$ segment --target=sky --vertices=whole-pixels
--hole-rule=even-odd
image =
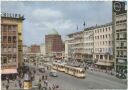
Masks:
[[[85,27],[95,26],[96,24],[99,25],[111,22],[112,20],[112,2],[110,1],[67,1],[69,2],[63,1],[21,1],[3,1],[1,4],[1,10],[2,12],[11,13],[15,13],[19,14],[24,15],[25,19],[23,22],[23,44],[31,46],[29,45],[35,44],[40,45],[41,43],[45,43],[45,35],[52,31],[53,28],[57,30],[60,35],[61,35],[63,40],[65,40],[66,36],[71,33],[76,32],[83,30],[84,26],[83,27],[84,20],[86,25]],[[77,27],[78,25],[78,29],[77,31]]]

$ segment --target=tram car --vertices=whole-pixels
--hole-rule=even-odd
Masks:
[[[85,78],[86,74],[86,72],[85,68],[79,67],[75,67],[64,64],[57,63],[53,63],[53,66],[52,66],[54,70],[55,70],[66,73],[67,74],[80,78]]]

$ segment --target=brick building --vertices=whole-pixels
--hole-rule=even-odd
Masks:
[[[64,51],[64,43],[62,42],[61,35],[59,35],[57,31],[54,29],[47,35],[45,35],[45,50],[47,55],[50,56],[54,56],[55,58],[57,57],[59,58],[57,59],[62,58],[62,51]],[[59,56],[60,57],[57,56],[58,54]]]
[[[30,53],[40,53],[40,45],[31,45],[30,49]]]

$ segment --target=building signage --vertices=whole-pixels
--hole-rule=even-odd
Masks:
[[[126,61],[122,60],[118,60],[119,63],[124,63]]]
[[[117,1],[113,1],[113,12],[115,12],[118,16],[118,14],[125,13],[126,12],[125,7],[125,2]]]

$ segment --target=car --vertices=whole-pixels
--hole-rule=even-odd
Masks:
[[[49,76],[56,77],[58,77],[57,73],[55,72],[57,71],[51,71],[49,74]]]
[[[45,68],[41,68],[40,67],[39,72],[44,73],[45,72]]]

